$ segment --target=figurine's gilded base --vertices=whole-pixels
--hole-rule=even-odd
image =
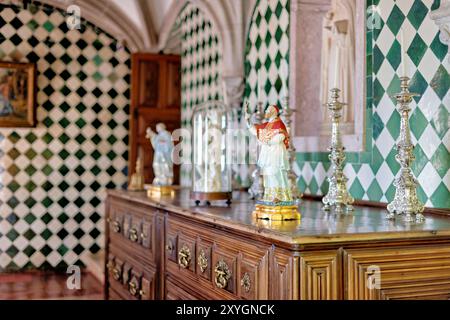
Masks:
[[[255,209],[253,213],[256,219],[263,219],[273,221],[280,221],[297,220],[301,220],[301,215],[298,210],[298,206],[294,204],[271,204],[265,203],[261,202],[257,202]]]
[[[174,189],[173,186],[168,186],[146,185],[147,192],[147,196],[150,197],[161,196],[170,195],[174,193]]]

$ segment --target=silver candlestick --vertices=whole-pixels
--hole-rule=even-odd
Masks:
[[[396,146],[397,152],[396,159],[400,166],[400,172],[394,183],[396,190],[394,199],[387,207],[389,212],[388,219],[395,219],[395,215],[404,215],[404,220],[410,222],[415,221],[419,222],[424,221],[423,210],[424,212],[424,206],[418,198],[416,189],[418,184],[412,173],[411,166],[415,158],[413,153],[414,147],[411,141],[411,137],[409,125],[409,113],[411,110],[409,106],[414,96],[419,96],[419,94],[409,92],[409,77],[401,77],[401,92],[395,96],[398,104],[398,111],[401,115],[400,132],[399,140]]]
[[[290,108],[289,103],[289,97],[286,93],[286,96],[282,100],[283,105],[282,114],[283,120],[286,125],[288,133],[290,137],[289,141],[288,154],[290,166],[290,170],[288,172],[288,178],[290,185],[291,190],[293,199],[297,201],[301,199],[303,195],[302,194],[297,185],[298,177],[293,169],[296,162],[296,152],[292,139],[293,135],[292,134],[292,126],[291,128],[292,121],[291,117],[297,110]]]
[[[332,134],[329,159],[330,159],[332,172],[330,177],[328,177],[329,185],[329,190],[326,196],[323,197],[322,201],[324,204],[324,210],[329,210],[333,207],[335,207],[336,211],[342,211],[343,207],[345,207],[347,211],[352,211],[354,199],[352,198],[347,189],[346,183],[348,180],[343,172],[343,165],[346,157],[344,152],[345,148],[343,147],[339,125],[340,123],[342,109],[345,104],[339,101],[339,97],[340,90],[334,87],[331,92],[332,101],[326,104],[331,114],[330,116],[332,121]]]
[[[251,199],[262,199],[264,195],[264,177],[261,169],[256,165],[255,170],[251,173],[252,181],[252,185],[248,191]],[[253,124],[261,124],[264,118],[264,103],[260,101],[258,104],[257,109],[254,114],[251,120]],[[260,147],[258,143],[257,152],[258,157],[260,152]]]

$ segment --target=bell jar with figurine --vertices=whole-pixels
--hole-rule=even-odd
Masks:
[[[211,201],[224,200],[228,206],[231,204],[232,194],[232,171],[230,158],[231,152],[231,143],[229,135],[227,131],[231,118],[231,111],[227,105],[220,101],[208,101],[194,108],[192,119],[193,136],[192,147],[192,167],[193,165],[191,199],[193,199],[198,206],[203,201],[207,206],[211,205]]]

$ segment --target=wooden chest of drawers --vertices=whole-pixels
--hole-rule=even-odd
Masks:
[[[252,299],[299,299],[303,300],[336,299],[408,299],[417,298],[450,299],[450,217],[428,216],[426,224],[413,226],[385,221],[381,209],[358,208],[352,216],[326,216],[321,210],[318,203],[307,201],[302,205],[302,220],[298,222],[287,222],[281,225],[271,225],[266,222],[254,220],[251,214],[253,204],[240,193],[231,208],[221,207],[199,208],[191,204],[186,191],[179,191],[175,197],[148,199],[143,192],[110,191],[106,207],[106,262],[105,286],[107,299]]]

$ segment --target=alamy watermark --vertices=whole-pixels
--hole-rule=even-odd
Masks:
[[[66,285],[69,290],[80,290],[81,288],[81,269],[79,266],[73,265],[69,265],[66,272],[69,275],[66,281]]]
[[[367,269],[367,288],[371,290],[377,289],[381,289],[381,270],[379,266],[375,265],[370,265]]]
[[[374,5],[372,5],[367,8],[366,15],[367,20],[366,21],[366,25],[368,30],[373,30],[377,29],[377,30],[381,29],[382,25],[381,24],[381,18],[378,6]]]

